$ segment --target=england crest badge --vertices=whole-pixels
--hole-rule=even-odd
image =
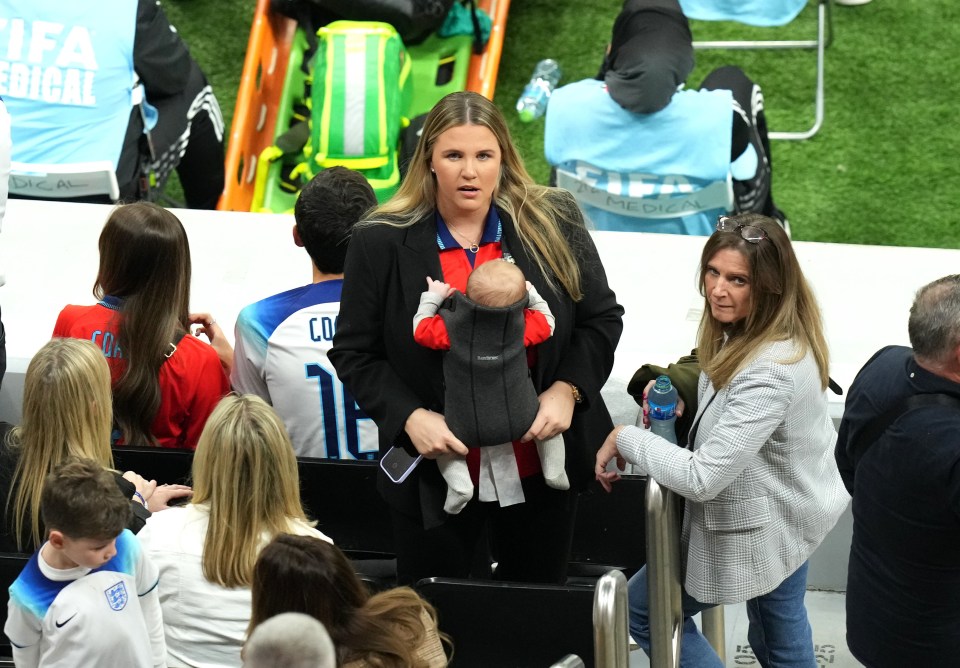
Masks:
[[[104,591],[106,597],[111,608],[115,611],[123,610],[128,600],[128,594],[123,581],[119,581],[114,585]]]

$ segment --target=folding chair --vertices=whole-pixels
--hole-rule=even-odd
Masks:
[[[573,193],[585,215],[597,230],[616,231],[658,232],[708,235],[712,233],[717,215],[734,211],[734,199],[731,174],[722,179],[713,181],[680,175],[662,175],[610,172],[580,161],[556,167],[556,185]]]
[[[815,40],[696,41],[693,46],[698,49],[730,49],[739,50],[762,49],[776,50],[791,49],[815,49],[817,53],[815,99],[815,117],[813,125],[806,131],[769,132],[770,139],[801,140],[813,137],[822,126],[824,115],[824,62],[825,48],[832,42],[832,20],[830,0],[818,0],[818,13],[817,36]],[[735,21],[756,26],[775,26],[784,25],[794,19],[807,4],[807,0],[680,0],[680,4],[687,18],[709,21]]]

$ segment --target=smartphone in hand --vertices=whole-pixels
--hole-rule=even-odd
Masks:
[[[422,460],[422,455],[412,456],[402,447],[393,446],[380,460],[380,467],[386,474],[391,481],[398,484],[404,481]]]

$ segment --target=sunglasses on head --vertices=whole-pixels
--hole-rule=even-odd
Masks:
[[[753,244],[758,244],[763,240],[768,238],[767,233],[761,228],[753,225],[739,224],[729,217],[724,215],[719,215],[717,223],[716,230],[722,232],[739,232],[742,238],[746,241]]]

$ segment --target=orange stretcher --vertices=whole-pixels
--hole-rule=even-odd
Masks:
[[[225,188],[218,205],[219,210],[250,211],[253,198],[258,156],[274,142],[280,102],[297,25],[295,20],[270,12],[270,0],[258,0],[253,20],[229,138],[225,166]],[[501,55],[510,0],[478,0],[477,7],[485,11],[492,19],[491,33],[483,54],[471,54],[466,88],[493,99]]]

